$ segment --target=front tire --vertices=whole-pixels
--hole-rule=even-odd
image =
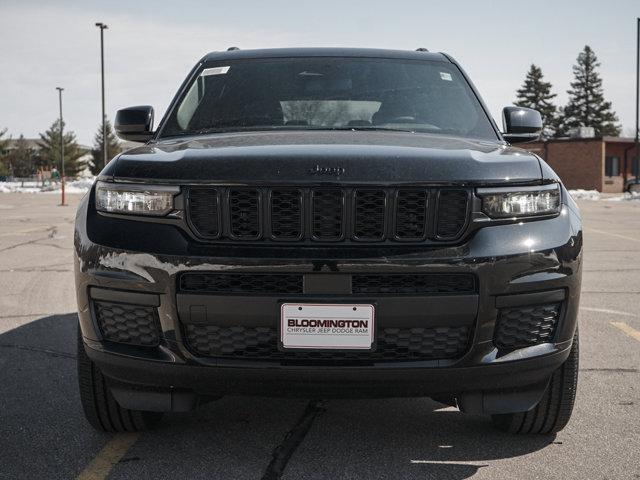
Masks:
[[[133,432],[151,429],[159,422],[163,413],[132,410],[121,407],[117,402],[109,389],[105,378],[96,365],[90,360],[85,351],[80,329],[78,325],[77,344],[77,366],[80,398],[86,419],[97,430],[109,432]]]
[[[569,356],[563,364],[553,375],[541,400],[534,408],[527,412],[492,415],[493,425],[500,430],[514,434],[552,434],[561,431],[567,424],[571,416],[575,400],[578,375],[579,353],[579,341],[578,332],[576,331]]]

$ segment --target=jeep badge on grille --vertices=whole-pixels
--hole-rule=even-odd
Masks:
[[[346,170],[342,167],[332,167],[320,166],[318,163],[316,166],[309,169],[308,173],[315,175],[331,175],[340,176],[344,174]]]

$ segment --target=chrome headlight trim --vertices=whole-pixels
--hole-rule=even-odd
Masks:
[[[559,183],[555,183],[547,185],[526,187],[512,187],[480,188],[475,191],[482,201],[482,211],[491,218],[500,219],[552,215],[559,214],[561,207],[561,192]]]
[[[164,216],[174,210],[174,198],[180,191],[180,187],[174,186],[116,183],[97,181],[95,189],[95,203],[97,211],[112,214],[152,216],[157,217]]]

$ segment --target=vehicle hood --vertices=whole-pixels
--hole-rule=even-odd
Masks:
[[[115,181],[139,180],[161,182],[240,184],[306,184],[329,183],[370,184],[494,184],[536,182],[541,180],[541,169],[537,157],[524,150],[494,142],[407,132],[323,131],[281,131],[277,132],[246,132],[189,137],[159,141],[129,150],[112,161],[103,174],[111,175]]]

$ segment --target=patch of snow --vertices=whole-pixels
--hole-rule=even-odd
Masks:
[[[640,192],[627,192],[622,195],[613,197],[606,198],[605,200],[608,201],[616,202],[625,201],[640,201]]]
[[[44,186],[39,185],[37,181],[31,182],[0,182],[0,193],[35,193],[58,194],[61,192],[61,187],[59,183],[55,184],[51,184]],[[65,185],[65,192],[72,194],[83,194],[89,191],[95,180],[95,177],[88,177],[80,179],[68,181]]]
[[[571,197],[575,200],[579,199],[586,200],[590,200],[595,201],[600,199],[600,193],[596,190],[591,190],[578,189],[574,190],[569,190]]]

